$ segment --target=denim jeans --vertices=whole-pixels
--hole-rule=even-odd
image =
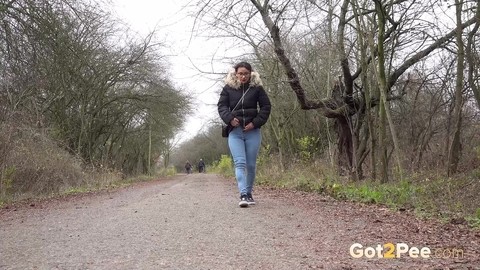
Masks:
[[[235,170],[235,174],[239,191],[242,194],[252,193],[252,191],[255,179],[256,169],[256,161],[262,138],[260,129],[257,128],[247,132],[243,132],[243,127],[235,127],[230,133],[228,137],[228,144],[234,162]]]

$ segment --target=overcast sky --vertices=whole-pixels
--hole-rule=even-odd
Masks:
[[[202,75],[197,68],[203,71],[220,73],[227,72],[230,66],[220,59],[224,56],[232,53],[224,50],[221,45],[226,46],[219,40],[207,40],[191,34],[194,19],[186,15],[193,9],[184,7],[193,0],[112,0],[114,15],[124,21],[135,31],[144,36],[153,30],[157,29],[159,41],[165,42],[167,47],[161,52],[169,55],[169,60],[172,65],[171,70],[172,80],[176,85],[185,89],[195,101],[195,110],[192,116],[188,119],[183,133],[179,135],[183,140],[192,137],[209,124],[212,120],[219,120],[216,105],[219,91],[222,86],[223,76],[216,75]]]

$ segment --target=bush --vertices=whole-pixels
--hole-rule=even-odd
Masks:
[[[51,140],[34,129],[26,127],[13,128],[13,126],[3,123],[0,133],[1,140],[0,145],[3,155],[0,166],[0,185],[2,191],[0,199],[5,200],[26,196],[35,196],[48,194],[61,191],[62,189],[82,184],[86,179],[82,167],[82,162],[71,155],[59,147]]]
[[[0,126],[0,202],[5,202],[36,197],[45,197],[56,193],[69,192],[78,189],[93,189],[102,188],[123,178],[121,174],[101,167],[85,166],[82,160],[72,155],[60,147],[39,130],[26,126],[3,123]]]
[[[211,171],[217,173],[221,174],[225,176],[234,176],[233,162],[230,156],[228,155],[221,155],[221,157],[219,161],[218,162],[214,162],[212,165]]]
[[[170,166],[166,168],[159,169],[157,173],[160,176],[172,176],[177,174],[177,170],[176,167],[172,166]]]

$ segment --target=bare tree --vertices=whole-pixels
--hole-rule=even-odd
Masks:
[[[463,94],[464,84],[464,74],[463,76],[464,68],[465,52],[463,39],[462,18],[463,1],[455,0],[456,16],[457,30],[456,34],[457,50],[457,68],[454,105],[454,123],[453,138],[449,148],[447,173],[449,176],[456,172],[457,170],[460,157],[461,144],[460,137],[461,139],[462,121]]]
[[[409,80],[405,73],[411,68],[437,51],[449,46],[458,32],[475,24],[477,19],[473,17],[468,18],[456,27],[452,28],[448,25],[438,26],[436,22],[442,22],[437,15],[437,6],[441,11],[442,3],[428,3],[404,0],[394,1],[355,1],[345,0],[335,5],[330,1],[267,1],[251,0],[251,7],[243,3],[227,1],[220,3],[216,1],[199,2],[202,9],[196,18],[204,18],[209,12],[213,12],[213,26],[220,26],[224,29],[230,29],[235,25],[243,25],[244,35],[250,35],[250,40],[254,39],[271,44],[280,64],[283,68],[288,84],[293,91],[302,110],[318,110],[324,117],[335,119],[338,141],[339,165],[356,178],[363,178],[362,166],[367,153],[371,153],[372,167],[375,168],[376,158],[381,160],[381,181],[388,181],[389,159],[394,154],[401,172],[401,155],[392,117],[388,115],[393,101],[400,100],[408,87]],[[330,96],[319,99],[309,97],[310,92],[305,87],[305,81],[300,75],[303,67],[296,65],[296,55],[285,48],[294,32],[302,32],[312,22],[321,23],[325,17],[336,23],[336,45],[341,78],[331,85]],[[258,16],[268,32],[268,36],[259,31]],[[236,20],[228,21],[231,13],[235,13]],[[219,5],[227,7],[221,10],[213,9]],[[377,113],[370,113],[371,108],[378,108]],[[360,34],[364,36],[362,43],[358,43]],[[363,120],[368,117],[366,126]]]
[[[479,72],[480,62],[480,53],[477,49],[480,47],[478,37],[478,33],[480,26],[480,6],[477,2],[475,13],[476,21],[474,26],[468,35],[466,50],[466,55],[468,66],[468,81],[469,85],[473,92],[478,108],[480,108],[480,76]]]
[[[66,0],[33,1],[21,0],[3,2],[0,6],[0,36],[0,68],[3,72],[0,82],[0,108],[11,113],[5,117],[13,117],[19,113],[36,116],[31,121],[47,135],[53,137],[72,153],[79,156],[88,163],[115,168],[128,173],[142,173],[148,171],[151,163],[161,152],[165,145],[166,138],[171,138],[181,126],[189,107],[189,100],[167,77],[166,67],[168,63],[160,56],[162,44],[156,43],[152,34],[142,39],[128,36],[98,4]]]

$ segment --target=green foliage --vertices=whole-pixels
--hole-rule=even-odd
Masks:
[[[299,148],[299,152],[301,160],[305,162],[310,162],[318,151],[317,145],[320,139],[321,138],[310,136],[304,136],[299,139],[296,140]]]
[[[268,144],[266,145],[260,149],[257,159],[257,166],[261,167],[262,166],[269,163],[271,161],[270,157],[272,149],[271,145]]]
[[[356,201],[358,201],[366,203],[379,203],[382,199],[382,194],[377,190],[367,185],[356,186],[354,185],[349,185],[340,189],[337,194],[337,197],[343,197],[349,200]]]
[[[296,179],[295,188],[296,189],[302,191],[311,192],[316,190],[316,187],[315,182],[307,178],[301,176]]]
[[[176,168],[172,166],[173,167],[170,167],[168,168],[166,173],[165,176],[172,176],[177,174],[177,172]]]
[[[222,155],[219,161],[213,163],[212,166],[211,171],[221,174],[225,176],[234,176],[233,162],[230,156],[228,155]]]
[[[11,166],[10,166],[1,171],[0,176],[1,183],[1,187],[6,190],[12,188],[13,184],[13,180],[15,175],[16,169],[17,168],[13,165]]]
[[[167,167],[169,168],[163,168],[158,171],[158,175],[163,176],[173,176],[177,174],[177,171],[176,167],[172,166]]]
[[[480,228],[480,208],[477,208],[475,214],[471,215],[466,217],[467,222],[468,220],[469,225],[473,227]]]
[[[190,140],[176,147],[172,153],[171,163],[176,167],[178,171],[184,171],[184,166],[187,160],[191,162],[196,167],[200,159],[203,159],[207,167],[207,172],[213,171],[210,165],[218,162],[221,158],[221,156],[229,153],[227,139],[222,137],[220,131],[220,126],[214,124],[213,126],[200,133]]]
[[[0,171],[0,201],[4,200],[11,191],[12,188],[16,170],[16,167],[13,165],[7,167]]]
[[[323,181],[319,176],[319,172],[323,169],[319,168],[314,168],[313,165],[298,164],[298,166],[289,167],[284,169],[281,165],[281,162],[277,160],[274,155],[269,158],[266,156],[262,159],[262,163],[258,162],[257,176],[256,180],[258,185],[265,185],[283,188],[290,188],[310,192],[322,192],[325,187],[325,179],[331,179],[325,175],[329,175],[329,169],[325,167],[325,171],[322,171],[324,177]]]
[[[384,204],[394,208],[401,208],[408,207],[410,208],[417,194],[418,189],[405,180],[398,183],[387,183],[383,184],[367,181],[366,182],[356,183],[350,183],[347,185],[339,185],[334,194],[333,195],[339,198],[366,203]]]
[[[477,169],[473,169],[470,173],[471,177],[474,179],[480,179],[480,168],[475,168]]]
[[[338,176],[328,164],[311,164],[300,162],[283,171],[280,167],[275,155],[269,158],[265,157],[257,171],[257,184],[324,194],[342,200],[384,205],[394,209],[404,209],[413,210],[419,215],[441,217],[445,219],[460,215],[464,215],[472,226],[480,226],[480,207],[478,209],[480,186],[475,177],[466,177],[455,179],[436,177],[429,173],[431,178],[426,178],[419,175],[413,175],[408,179],[396,182],[380,183],[368,180],[357,182],[353,182]]]

